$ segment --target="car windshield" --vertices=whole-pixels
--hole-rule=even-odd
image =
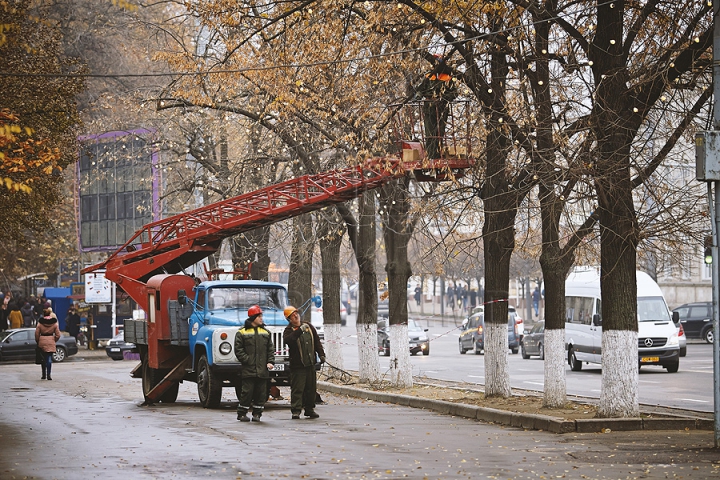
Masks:
[[[211,289],[208,294],[208,304],[210,310],[235,309],[247,309],[251,306],[255,305],[259,305],[263,310],[268,309],[282,310],[287,306],[286,291],[281,288],[269,288],[227,287],[216,287]]]
[[[670,321],[671,319],[669,311],[663,298],[661,297],[638,297],[638,319],[640,322],[659,321]]]
[[[423,330],[414,320],[410,319],[408,321],[408,331],[423,331]]]

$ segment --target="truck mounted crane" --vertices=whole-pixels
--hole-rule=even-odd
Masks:
[[[333,171],[302,176],[147,224],[105,260],[84,269],[83,273],[104,271],[106,277],[129,295],[145,313],[145,319],[125,319],[124,340],[134,343],[140,354],[140,363],[131,374],[141,378],[145,403],[176,402],[180,382],[196,381],[200,402],[205,408],[213,408],[219,405],[223,387],[234,387],[239,397],[241,366],[234,353],[234,336],[246,319],[249,306],[258,305],[263,309],[265,323],[271,332],[276,351],[276,368],[271,373],[271,383],[277,386],[289,384],[287,349],[282,340],[282,332],[287,324],[282,312],[287,303],[287,290],[282,284],[255,280],[213,280],[197,283],[195,278],[185,273],[185,269],[217,251],[223,239],[305,213],[352,199],[397,178],[411,174],[419,181],[441,181],[461,176],[475,161],[455,150],[439,159],[424,159],[423,143],[402,141],[402,154],[389,157],[373,158],[360,165]]]

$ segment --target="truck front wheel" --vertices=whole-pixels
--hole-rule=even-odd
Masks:
[[[220,405],[222,390],[222,382],[214,376],[211,371],[209,365],[208,360],[206,355],[202,355],[199,360],[197,378],[198,394],[201,405],[205,408],[216,408]]]

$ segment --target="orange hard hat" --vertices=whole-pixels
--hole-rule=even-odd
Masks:
[[[251,317],[259,315],[263,314],[261,308],[257,305],[252,305],[248,310],[248,316]]]
[[[294,312],[298,311],[297,308],[296,308],[292,306],[289,306],[284,309],[284,315],[286,319],[290,317]]]

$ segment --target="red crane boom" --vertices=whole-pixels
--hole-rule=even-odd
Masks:
[[[451,171],[458,178],[475,162],[470,158],[450,158],[405,162],[397,157],[371,159],[363,165],[322,173],[306,175],[147,224],[139,230],[121,247],[102,262],[84,269],[82,274],[104,269],[107,278],[117,283],[134,298],[133,289],[143,286],[152,275],[164,273],[177,273],[217,251],[223,239],[311,211],[352,199],[364,192],[412,172],[422,181],[437,181],[447,179]],[[413,152],[423,147],[414,142],[407,142],[402,147]]]

